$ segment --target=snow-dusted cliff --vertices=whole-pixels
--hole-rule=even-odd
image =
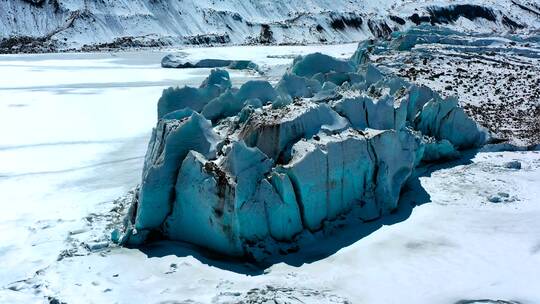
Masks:
[[[471,1],[430,0],[421,2],[400,0],[371,1],[325,0],[228,0],[224,1],[196,0],[104,0],[98,1],[76,0],[0,0],[0,48],[3,52],[44,51],[74,49],[89,49],[110,47],[153,46],[188,44],[304,43],[357,41],[373,36],[384,36],[393,30],[424,22],[450,24],[461,29],[485,31],[526,31],[540,28],[540,5],[535,0],[521,0],[503,1],[493,0]]]

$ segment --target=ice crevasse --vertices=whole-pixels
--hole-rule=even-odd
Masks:
[[[259,253],[274,254],[269,244],[294,243],[300,234],[315,232],[342,215],[353,214],[366,221],[381,217],[397,208],[401,189],[419,164],[456,157],[461,150],[483,145],[489,135],[465,114],[454,98],[443,99],[428,87],[413,85],[378,68],[358,56],[348,60],[342,60],[318,53],[296,58],[290,69],[275,86],[265,81],[248,81],[239,88],[232,87],[227,71],[215,69],[199,88],[168,88],[158,102],[159,121],[153,131],[146,155],[140,188],[123,226],[113,233],[113,240],[133,247],[147,242],[150,236],[188,242],[226,255],[258,257]]]

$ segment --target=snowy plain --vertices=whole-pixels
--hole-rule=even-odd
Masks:
[[[457,303],[462,300],[498,299],[523,303],[540,303],[540,168],[539,151],[515,152],[484,152],[468,155],[451,166],[427,168],[404,195],[402,207],[396,214],[359,228],[349,227],[320,244],[320,251],[300,252],[301,258],[277,264],[261,271],[245,264],[211,260],[184,246],[156,246],[145,251],[113,247],[92,252],[77,251],[75,255],[62,255],[77,239],[87,241],[104,230],[96,231],[89,221],[93,214],[104,214],[113,207],[111,201],[124,194],[138,183],[150,130],[156,122],[156,103],[163,89],[172,85],[197,85],[208,75],[209,69],[161,69],[159,63],[165,52],[137,53],[33,55],[0,56],[0,207],[0,303],[46,303],[53,299],[67,303],[231,303],[272,300],[290,303]],[[249,79],[279,75],[295,55],[318,51],[339,57],[350,57],[356,48],[355,44],[326,46],[238,47],[185,49],[177,52],[192,60],[211,58],[252,60],[264,69],[265,75],[230,70],[232,81],[237,85]],[[512,159],[522,162],[522,170],[505,168],[504,164]],[[487,198],[501,196],[503,203],[492,203]]]

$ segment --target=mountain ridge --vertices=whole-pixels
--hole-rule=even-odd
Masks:
[[[231,0],[224,1],[166,0],[102,0],[98,1],[74,0],[0,0],[0,6],[4,8],[0,13],[0,52],[7,53],[79,50],[85,51],[114,48],[141,47],[158,47],[184,45],[243,44],[300,44],[353,42],[375,37],[383,37],[396,30],[400,30],[423,23],[444,24],[461,30],[487,32],[518,32],[537,31],[540,27],[540,21],[537,14],[540,10],[540,6],[537,1],[525,0],[505,2],[495,0],[467,1],[431,0],[420,3],[403,0],[391,0],[372,2],[363,1],[295,0],[284,1],[252,0],[247,1]]]

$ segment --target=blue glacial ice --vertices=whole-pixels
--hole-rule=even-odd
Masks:
[[[245,83],[238,89],[228,90],[223,94],[209,101],[202,109],[202,114],[207,118],[213,121],[223,118],[237,115],[244,107],[249,105],[255,108],[260,108],[265,104],[273,101],[277,98],[277,94],[274,88],[266,81],[253,80]]]
[[[335,73],[344,74],[356,72],[356,66],[349,60],[343,60],[319,53],[314,53],[295,58],[291,69],[291,73],[298,76],[311,78],[317,74],[324,74]]]
[[[247,60],[234,60],[212,59],[203,59],[195,62],[187,61],[181,56],[173,55],[174,54],[169,54],[162,58],[161,65],[164,68],[227,68],[235,70],[249,70],[258,71],[259,69],[258,65],[251,61]]]
[[[370,63],[359,49],[368,45],[364,42],[351,60],[342,60],[319,54],[298,57],[275,87],[265,81],[252,81],[233,89],[228,72],[215,69],[199,88],[173,88],[165,90],[158,104],[159,119],[148,148],[139,192],[123,227],[115,232],[115,239],[124,244],[133,245],[143,244],[151,233],[164,239],[185,241],[226,255],[259,257],[261,250],[266,254],[274,254],[281,244],[292,244],[302,235],[318,232],[335,219],[353,213],[365,221],[376,219],[390,213],[398,207],[400,192],[417,167],[423,163],[451,159],[459,156],[460,150],[481,146],[488,138],[488,133],[467,116],[454,98],[443,99],[428,87],[411,84]]]
[[[162,97],[158,100],[158,119],[171,112],[186,108],[190,108],[195,111],[200,112],[208,102],[218,97],[231,88],[232,86],[228,72],[224,70],[211,70],[211,74],[204,81],[199,88],[195,88],[186,86],[181,88],[175,87],[177,88],[171,87],[163,91]]]
[[[210,122],[198,113],[194,112],[191,116],[180,119],[161,119],[153,131],[145,159],[142,181],[135,225],[136,229],[150,229],[160,227],[165,217],[171,211],[169,203],[172,199],[177,175],[183,160],[190,151],[196,151],[209,158],[215,157],[219,136],[212,130]]]

